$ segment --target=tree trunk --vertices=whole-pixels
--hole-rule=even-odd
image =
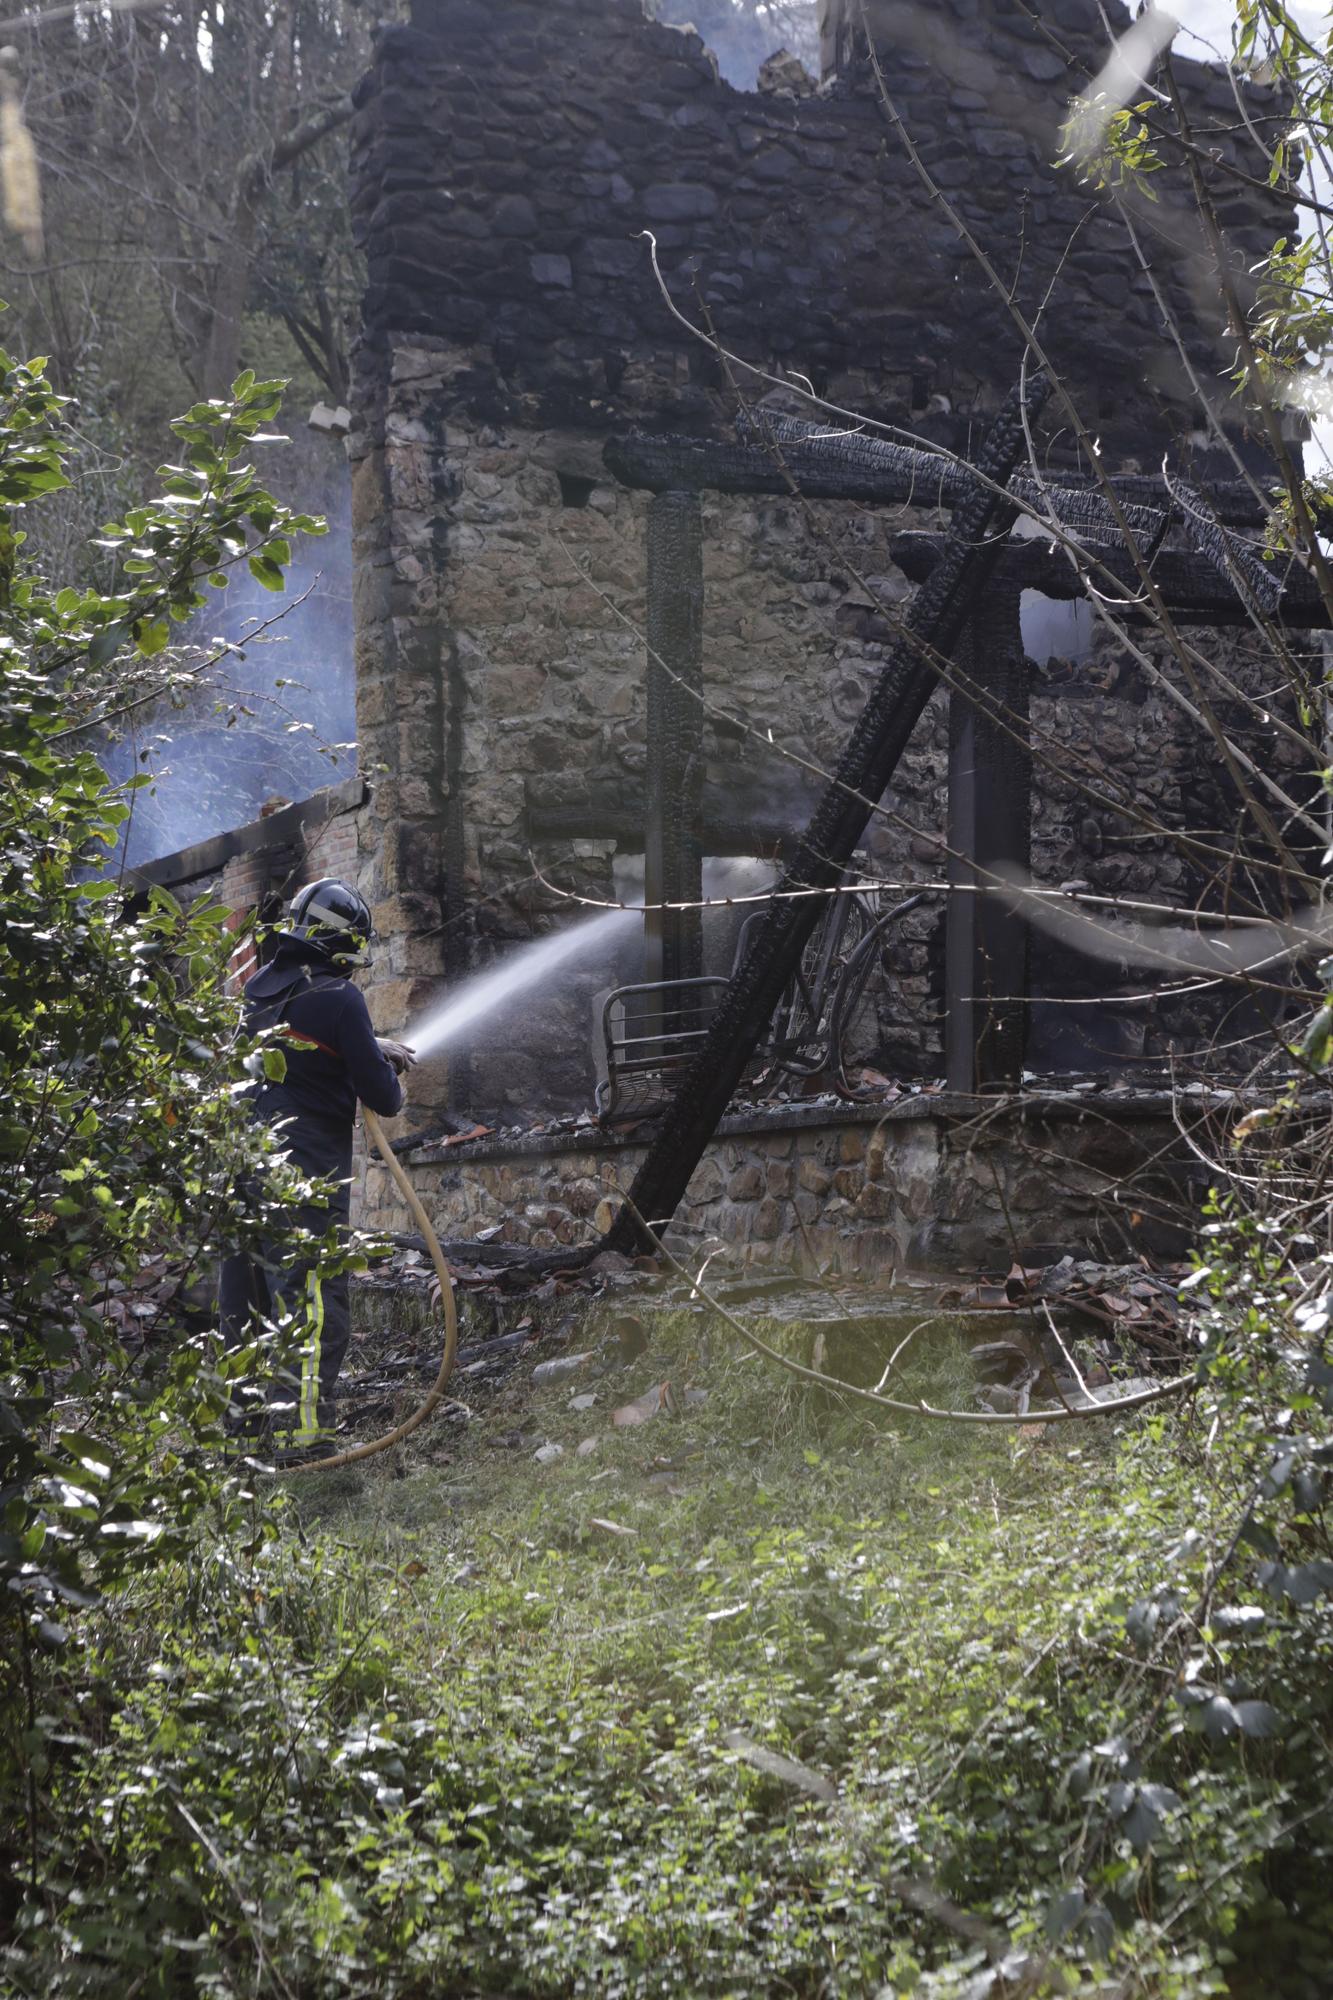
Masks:
[[[241,188],[227,238],[213,272],[206,344],[200,369],[200,390],[204,398],[226,398],[239,371],[243,326],[248,305],[258,220],[253,199],[245,188]]]

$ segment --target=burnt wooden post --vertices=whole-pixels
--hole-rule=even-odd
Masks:
[[[645,854],[645,981],[660,983],[698,976],[702,969],[701,910],[663,910],[663,902],[699,902],[702,894],[702,822],[703,812],[702,613],[703,593],[701,507],[697,492],[672,490],[656,494],[650,504],[647,529],[647,746]]]
[[[1017,1087],[1021,1082],[1027,1023],[1028,926],[994,887],[994,874],[1029,876],[1032,787],[1028,679],[1020,631],[1020,591],[998,572],[969,622],[958,654],[959,682],[951,691],[948,790],[949,893],[946,926],[946,1070],[949,1089],[968,1093],[989,1087]]]
[[[604,1247],[633,1252],[669,1222],[826,905],[823,896],[785,896],[783,891],[836,887],[939,679],[935,660],[952,654],[999,561],[1016,508],[1004,490],[1050,388],[1044,378],[1035,374],[1010,398],[992,426],[977,464],[980,475],[954,514],[940,560],[914,599],[818,806],[697,1054],[675,1093],[623,1205],[603,1240]]]

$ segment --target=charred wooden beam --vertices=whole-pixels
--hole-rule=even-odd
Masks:
[[[1165,514],[1190,526],[1205,518],[1232,525],[1260,526],[1272,511],[1246,481],[1233,480],[1216,483],[1208,496],[1173,479],[1170,493],[1159,476],[1117,474],[1108,478],[1118,504],[1135,532],[1151,532],[1150,516]],[[736,426],[741,441],[760,445],[784,455],[790,445],[814,446],[829,459],[848,468],[891,466],[905,458],[931,458],[868,432],[837,428],[765,409],[741,413]],[[1057,471],[1041,484],[1021,479],[1012,482],[1012,490],[1041,507],[1064,517],[1066,505],[1091,509],[1087,518],[1105,521],[1114,534],[1119,526],[1106,498],[1103,483],[1092,475]]]
[[[996,577],[1019,589],[1035,589],[1054,599],[1075,600],[1085,596],[1087,579],[1100,591],[1121,590],[1127,603],[1112,608],[1129,621],[1151,618],[1151,606],[1138,607],[1130,601],[1141,596],[1142,583],[1135,565],[1123,548],[1102,542],[1085,543],[1086,577],[1064,551],[1034,537],[1009,543]],[[1211,562],[1192,552],[1162,549],[1151,559],[1151,573],[1178,623],[1223,627],[1249,624],[1251,615]],[[1327,629],[1329,616],[1319,593],[1295,564],[1273,573],[1283,587],[1269,609],[1271,617],[1290,629]],[[912,582],[923,582],[940,558],[945,539],[936,533],[911,531],[895,536],[891,548],[894,562]]]
[[[790,479],[769,450],[759,446],[683,436],[632,433],[610,439],[603,451],[604,462],[615,477],[628,487],[657,492],[673,489],[790,496],[794,483],[804,497],[815,499],[848,499],[874,504],[898,503],[913,496],[923,505],[954,506],[963,482],[944,459],[923,454],[905,454],[921,461],[914,480],[910,468],[875,465],[848,471],[831,461],[815,446],[793,447],[785,459]]]
[[[817,443],[801,440],[772,444],[722,442],[686,436],[632,433],[611,439],[602,453],[607,467],[623,485],[649,491],[688,490],[853,501],[873,505],[913,505],[953,510],[976,484],[967,467],[952,458],[863,439],[841,439]],[[1074,534],[1102,538],[1118,534],[1118,524],[1102,492],[1086,485],[1041,483],[1023,475],[1010,479],[1009,489],[1019,503],[1044,515],[1053,510]],[[1121,509],[1132,532],[1154,546],[1179,511],[1161,483],[1134,478],[1131,491],[1152,498],[1124,498]],[[1218,520],[1254,525],[1261,518],[1247,489],[1234,482],[1209,496]]]
[[[1029,677],[1021,639],[1019,591],[997,573],[970,621],[958,654],[959,678],[951,689],[948,819],[950,893],[946,912],[946,1070],[949,1089],[968,1093],[989,1088],[1017,1088],[1021,1083],[1027,1028],[1028,924],[991,890],[996,872],[1026,878],[1030,870],[1032,763],[1028,735]]]
[[[703,588],[701,507],[696,493],[671,491],[653,497],[647,525],[647,683],[644,980],[657,986],[698,977],[702,970],[702,797],[703,791],[702,630]],[[657,1031],[670,1032],[675,1019],[665,1014]]]
[[[1283,592],[1283,584],[1274,564],[1264,560],[1263,552],[1250,541],[1228,533],[1220,518],[1214,513],[1207,496],[1180,482],[1175,490],[1184,510],[1184,526],[1188,539],[1201,558],[1213,570],[1223,588],[1230,588],[1239,598],[1270,616],[1276,611]]]
[[[823,896],[787,897],[783,891],[837,885],[938,681],[937,660],[950,654],[992,574],[1016,510],[1003,490],[1025,445],[1026,430],[1044,403],[1049,387],[1040,375],[1009,399],[986,440],[977,468],[984,478],[970,484],[954,517],[944,558],[918,593],[795,856],[692,1064],[668,1107],[661,1127],[606,1238],[607,1246],[630,1251],[644,1243],[643,1221],[657,1229],[669,1222],[826,905]]]

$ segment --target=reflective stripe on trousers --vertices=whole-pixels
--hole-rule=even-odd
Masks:
[[[324,1327],[324,1303],[322,1282],[318,1271],[310,1271],[308,1278],[310,1305],[309,1338],[303,1346],[297,1420],[294,1438],[297,1443],[310,1440],[320,1434],[319,1414],[320,1376]]]

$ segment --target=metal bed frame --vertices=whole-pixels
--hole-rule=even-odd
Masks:
[[[779,1077],[811,1077],[827,1071],[831,1086],[853,1095],[846,1073],[846,1042],[856,1011],[876,970],[892,976],[888,939],[897,923],[924,900],[924,891],[881,911],[873,891],[838,894],[810,940],[796,974],[776,1009],[766,1037],[747,1066],[747,1078],[773,1072]],[[603,1001],[596,1107],[601,1122],[658,1111],[702,1045],[712,1018],[730,984],[730,978],[709,976],[670,982],[638,984],[614,989]],[[767,913],[761,907],[745,920],[738,933],[732,967],[733,978]]]

